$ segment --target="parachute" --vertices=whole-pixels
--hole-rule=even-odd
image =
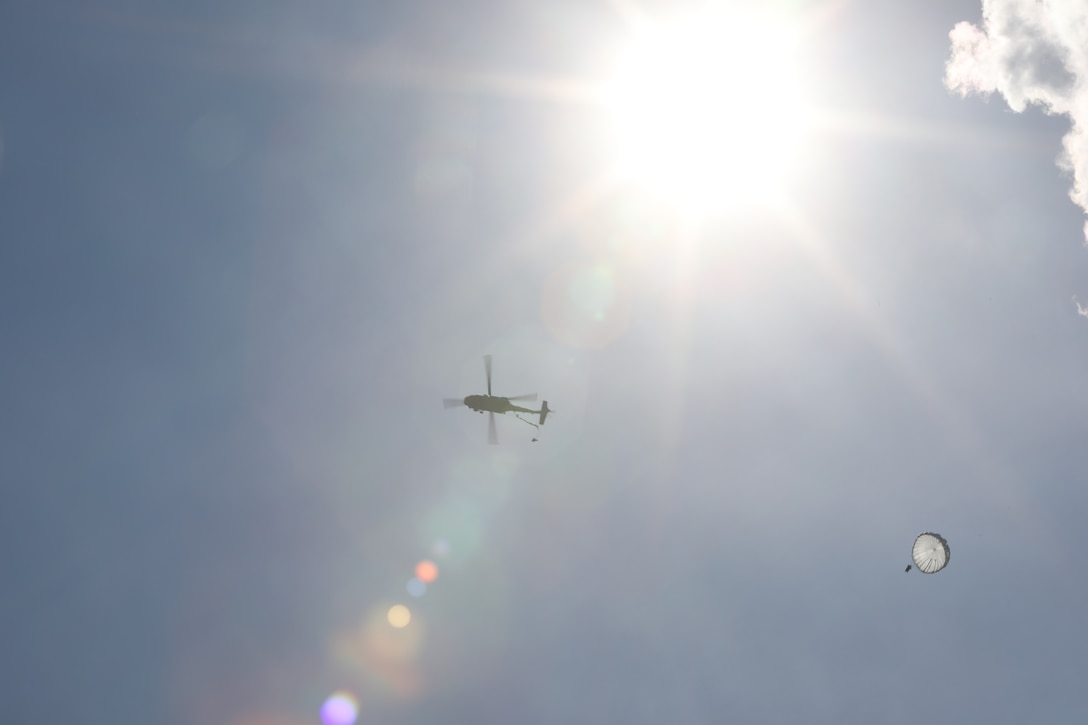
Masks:
[[[931,532],[926,532],[918,535],[914,543],[912,551],[912,559],[918,570],[927,574],[935,573],[945,568],[950,559],[950,550],[947,542],[941,535]]]

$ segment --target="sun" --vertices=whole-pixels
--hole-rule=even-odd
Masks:
[[[780,202],[791,173],[797,168],[809,120],[796,53],[796,36],[782,19],[708,5],[694,12],[634,28],[624,48],[619,52],[602,97],[607,116],[611,170],[617,181],[647,192],[685,214],[701,217],[739,208]]]

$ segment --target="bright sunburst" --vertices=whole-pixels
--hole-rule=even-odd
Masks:
[[[778,202],[790,172],[796,168],[808,120],[792,38],[784,21],[709,5],[693,13],[635,29],[627,47],[620,54],[603,97],[609,114],[616,175],[620,180],[647,191],[685,213],[699,217],[727,209]]]

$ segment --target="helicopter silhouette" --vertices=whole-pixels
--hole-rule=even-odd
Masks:
[[[495,414],[524,413],[539,415],[539,423],[535,424],[517,416],[521,420],[539,428],[544,425],[547,415],[556,411],[549,409],[546,399],[539,410],[517,406],[512,401],[534,401],[538,398],[536,393],[505,397],[492,395],[492,357],[489,353],[484,358],[487,386],[487,394],[475,394],[460,398],[444,398],[444,408],[467,407],[481,414],[485,412],[489,413],[489,444],[498,444]]]

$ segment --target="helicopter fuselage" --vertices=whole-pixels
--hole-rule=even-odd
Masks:
[[[464,405],[479,413],[488,412],[499,414],[504,414],[510,412],[539,413],[540,411],[522,407],[514,404],[507,398],[498,396],[482,395],[471,395],[464,398]]]

